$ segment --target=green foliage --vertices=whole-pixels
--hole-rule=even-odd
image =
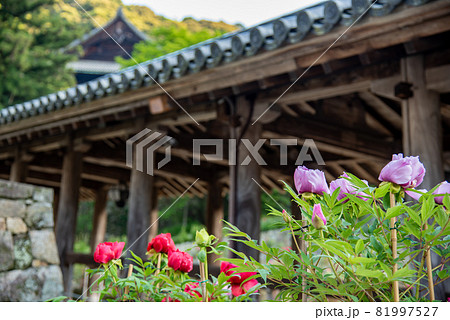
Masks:
[[[132,54],[133,59],[125,59],[117,56],[116,61],[120,63],[123,67],[128,67],[151,59],[159,57],[165,54],[173,52],[223,34],[222,30],[202,29],[198,31],[193,31],[184,26],[176,25],[169,26],[163,26],[154,28],[151,33],[151,40],[141,42],[135,45]]]
[[[127,259],[133,267],[133,272],[130,277],[122,278],[119,277],[119,270],[121,267],[120,260],[113,260],[97,269],[87,270],[92,275],[96,274],[99,275],[98,281],[104,283],[104,289],[99,291],[101,301],[150,301],[154,302],[168,301],[198,302],[201,301],[203,296],[208,297],[208,301],[220,302],[223,301],[242,301],[249,300],[250,295],[254,294],[261,286],[256,286],[241,296],[236,297],[232,297],[228,281],[231,277],[222,273],[217,277],[211,276],[202,281],[192,278],[186,273],[172,269],[168,265],[168,257],[166,254],[158,253],[148,257],[149,262],[131,252],[132,258]],[[57,297],[50,301],[68,301],[63,297]],[[189,291],[187,286],[193,286]]]
[[[303,236],[307,246],[306,252],[282,249],[269,246],[263,242],[259,244],[233,225],[227,224],[227,235],[231,240],[243,243],[249,247],[258,250],[262,256],[260,262],[228,247],[239,258],[225,259],[239,266],[236,272],[257,272],[259,277],[267,284],[275,285],[280,291],[276,300],[287,301],[300,301],[303,294],[313,301],[326,301],[331,298],[341,301],[393,301],[391,286],[394,281],[399,281],[401,290],[400,301],[421,301],[420,293],[426,293],[430,289],[420,284],[420,279],[426,276],[425,253],[429,248],[441,256],[441,264],[433,268],[434,283],[442,282],[450,276],[450,222],[449,213],[444,206],[435,203],[430,191],[423,196],[418,204],[403,202],[400,196],[396,197],[401,201],[391,208],[383,199],[389,195],[390,186],[382,185],[378,188],[368,187],[357,177],[351,175],[348,179],[363,195],[364,200],[351,194],[347,195],[347,199],[337,200],[337,194],[314,195],[312,199],[303,199],[285,183],[285,188],[299,206],[303,216],[303,222],[292,217],[284,217],[281,211],[272,208],[270,214],[277,217],[286,231],[291,232],[293,236]],[[320,204],[327,219],[325,230],[317,230],[311,227],[312,208],[314,204]],[[396,225],[397,243],[397,258],[393,258],[390,219],[398,217]],[[398,269],[394,273],[393,264],[397,264]]]
[[[149,53],[144,44],[140,44],[136,52],[139,62],[150,59],[155,55],[161,55],[209,38],[237,29],[237,27],[221,22],[215,22],[203,20],[198,21],[188,17],[182,21],[174,21],[155,14],[152,10],[144,6],[123,6],[122,0],[77,0],[83,9],[72,0],[2,0],[0,7],[0,72],[4,77],[0,83],[0,108],[25,101],[65,89],[75,84],[75,79],[72,72],[64,67],[70,61],[76,59],[75,55],[70,55],[61,50],[74,40],[95,28],[106,23],[115,16],[118,8],[122,6],[125,15],[137,28],[153,37],[158,42],[152,56],[144,57]],[[165,36],[171,37],[166,41]]]
[[[75,83],[73,75],[64,67],[73,57],[62,52],[59,50],[74,39],[74,33],[71,29],[72,25],[59,15],[54,0],[25,0],[21,1],[11,0],[3,0],[0,6],[0,74],[4,75],[4,79],[0,83],[0,108],[15,103],[20,102],[63,89]]]

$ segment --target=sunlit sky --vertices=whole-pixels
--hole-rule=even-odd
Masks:
[[[240,23],[247,27],[308,6],[321,1],[315,0],[122,0],[125,5],[129,4],[144,5],[150,8],[158,14],[171,19],[181,20],[185,17],[189,16],[198,19],[206,19],[216,21],[222,20],[231,24]]]

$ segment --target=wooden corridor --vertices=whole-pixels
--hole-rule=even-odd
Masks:
[[[222,196],[229,194],[229,220],[255,239],[259,239],[260,194],[265,190],[282,189],[281,180],[291,183],[296,160],[306,139],[313,139],[327,165],[318,167],[314,161],[305,163],[309,167],[323,169],[329,182],[348,171],[376,185],[379,171],[390,159],[393,153],[403,152],[407,155],[419,155],[428,170],[423,187],[427,188],[450,177],[450,25],[450,1],[440,0],[416,6],[403,3],[397,7],[373,12],[354,25],[321,59],[315,61],[348,27],[342,7],[336,6],[335,16],[327,16],[305,25],[304,16],[311,17],[306,10],[197,46],[143,64],[145,71],[158,80],[177,102],[166,95],[140,67],[129,68],[73,88],[5,109],[0,118],[0,178],[52,187],[55,191],[56,234],[65,280],[66,290],[70,290],[71,264],[86,258],[72,252],[79,199],[96,201],[92,247],[103,240],[106,228],[106,200],[109,188],[125,181],[129,189],[128,243],[136,242],[132,250],[143,255],[150,234],[140,235],[157,219],[156,204],[159,197],[178,197],[197,179],[187,192],[189,196],[208,197],[206,220],[209,231],[220,237],[223,215]],[[160,132],[173,138],[171,161],[150,176],[126,165],[126,140],[145,128]],[[192,139],[224,139],[224,159],[207,159],[202,155],[199,167],[193,164]],[[267,139],[258,152],[268,164],[260,167],[254,160],[247,166],[239,165],[250,153],[242,143],[230,147],[228,139],[247,138],[254,144],[260,138]],[[280,160],[280,147],[270,140],[290,139],[296,144],[286,146],[288,156],[284,165]],[[238,166],[229,166],[228,149],[237,153]],[[164,159],[165,147],[157,150],[156,161]],[[210,147],[203,147],[202,154],[211,154],[216,151]],[[238,248],[248,254],[257,255],[247,248]],[[198,125],[180,108],[179,104],[194,118]],[[253,125],[275,100],[274,105]],[[354,7],[353,22],[359,9]],[[157,227],[149,231],[154,236]]]

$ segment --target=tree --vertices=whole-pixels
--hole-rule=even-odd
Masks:
[[[187,47],[220,35],[224,33],[224,31],[217,29],[201,29],[198,31],[194,31],[183,26],[174,24],[170,26],[157,27],[153,29],[150,36],[151,40],[147,41],[143,41],[135,45],[132,54],[133,59],[126,59],[119,57],[115,59],[124,67],[135,65],[136,61],[140,63]]]
[[[63,89],[75,84],[74,75],[64,67],[74,57],[65,53],[60,49],[81,35],[73,30],[70,23],[60,16],[55,0],[3,0],[0,4],[0,73],[2,77],[0,84],[0,108],[28,100]]]

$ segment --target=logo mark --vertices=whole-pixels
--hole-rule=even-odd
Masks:
[[[126,141],[126,165],[132,169],[134,162],[136,166],[136,170],[152,175],[154,174],[154,165],[156,156],[155,154],[157,149],[164,147],[164,158],[158,162],[157,169],[161,169],[165,165],[171,160],[171,141],[173,138],[169,136],[164,136],[160,133],[152,130],[146,128]],[[146,170],[144,170],[144,164],[146,164]]]

